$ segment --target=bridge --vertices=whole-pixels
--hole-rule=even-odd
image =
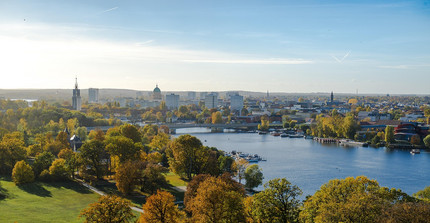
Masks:
[[[221,132],[225,129],[241,129],[246,130],[255,129],[258,127],[259,123],[241,123],[217,124],[205,123],[201,124],[193,123],[166,123],[165,125],[170,128],[171,133],[175,133],[176,129],[187,128],[210,128],[212,132]],[[282,127],[282,124],[270,124],[270,127]]]

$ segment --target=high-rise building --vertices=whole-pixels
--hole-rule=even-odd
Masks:
[[[177,109],[179,106],[179,95],[173,94],[174,93],[167,95],[166,96],[166,107],[170,109]]]
[[[99,89],[95,88],[89,88],[88,90],[89,98],[88,102],[91,103],[98,103],[99,99]]]
[[[188,92],[188,100],[195,100],[196,98],[196,92]]]
[[[205,98],[208,93],[206,92],[200,92],[200,100],[206,99]]]
[[[77,77],[75,80],[75,88],[73,89],[72,104],[74,110],[76,110],[80,111],[81,109],[81,102],[80,89],[78,88]]]
[[[243,96],[242,96],[238,94],[234,94],[236,95],[232,95],[230,96],[231,106],[231,110],[234,111],[241,111],[243,107]]]
[[[209,109],[213,108],[217,108],[218,106],[218,95],[213,93],[209,94],[208,93],[205,97],[205,107]]]
[[[330,102],[332,102],[333,104],[334,100],[334,95],[332,90],[330,100]]]

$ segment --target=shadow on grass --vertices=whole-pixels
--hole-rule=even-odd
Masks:
[[[44,183],[47,185],[57,188],[63,188],[75,191],[75,192],[83,194],[91,194],[92,192],[91,190],[74,181],[70,180],[64,180],[64,181]]]
[[[26,191],[28,193],[36,195],[42,197],[52,197],[52,196],[51,192],[47,190],[42,186],[44,184],[40,182],[34,182],[28,184],[18,185],[18,187],[22,190]]]

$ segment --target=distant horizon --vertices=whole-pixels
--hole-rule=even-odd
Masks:
[[[0,72],[4,78],[0,83],[0,88],[15,89],[35,88],[54,89],[68,89],[73,86],[76,75],[81,88],[152,89],[158,83],[162,88],[183,91],[190,89],[197,91],[224,91],[228,89],[242,89],[246,91],[267,92],[324,92],[328,89],[338,92],[369,94],[430,94],[430,28],[430,4],[426,1],[381,0],[377,1],[366,0],[341,2],[335,0],[319,1],[304,0],[264,1],[200,1],[196,0],[168,1],[99,0],[93,1],[76,0],[72,1],[7,1],[0,1]]]
[[[184,90],[164,90],[160,88],[162,94],[165,92],[192,92],[201,93],[220,92],[224,93],[229,92],[242,92],[262,94],[267,94],[267,92],[258,91],[238,90],[232,90],[210,91]],[[0,91],[42,91],[46,90],[49,91],[53,90],[72,91],[74,88],[13,88],[7,89],[9,88],[0,88]],[[357,93],[359,94],[353,93],[337,92],[333,91],[334,95],[369,96],[386,96],[388,93]],[[332,91],[324,92],[269,92],[269,96],[271,94],[294,94],[298,95],[303,94],[325,94],[330,95]],[[122,88],[95,88],[101,90],[125,91],[148,92],[148,93],[153,92],[153,90],[142,90]],[[416,93],[395,93],[387,95],[394,96],[430,96],[430,92],[429,94],[422,93],[424,94]],[[81,90],[81,94],[83,93],[82,91],[88,91],[89,88],[78,88]],[[1,98],[1,93],[0,96]]]

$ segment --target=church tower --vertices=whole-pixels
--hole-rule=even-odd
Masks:
[[[331,95],[331,101],[333,104],[334,99],[334,95],[332,90]]]
[[[75,88],[73,89],[72,104],[74,110],[76,110],[80,111],[81,109],[81,102],[80,89],[78,87],[77,78],[75,78]]]

